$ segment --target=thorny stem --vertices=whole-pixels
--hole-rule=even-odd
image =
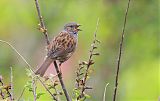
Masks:
[[[88,75],[89,69],[90,67],[93,63],[92,56],[93,58],[94,52],[93,54],[95,47],[96,41],[98,41],[96,38],[96,34],[98,29],[99,23],[99,18],[98,18],[96,26],[96,29],[94,33],[94,39],[92,45],[91,44],[92,47],[90,51],[89,60],[88,58],[87,66],[84,76],[83,80],[83,84],[81,94],[78,98],[79,99],[82,95],[83,97],[84,92],[86,88],[86,82]],[[90,88],[89,87],[89,89],[90,89]]]
[[[96,35],[98,28],[99,22],[99,18],[98,18],[95,32],[94,33],[94,38],[91,51],[90,52],[89,60],[88,61],[87,68],[85,74],[83,84],[84,82],[82,92],[82,95],[85,89],[86,82],[88,75],[88,71],[92,61],[92,58],[95,45],[97,38],[96,40]]]
[[[91,64],[92,59],[91,61],[92,58],[95,45],[96,39],[96,35],[99,23],[99,18],[98,18],[95,32],[94,33],[94,40],[92,45],[93,45],[91,50],[90,53],[90,54],[87,67],[84,80],[84,84],[86,82],[88,71]]]
[[[121,58],[123,45],[124,36],[125,32],[124,34],[125,30],[125,28],[127,20],[128,10],[129,10],[130,2],[132,0],[128,0],[128,5],[127,6],[125,15],[124,20],[124,25],[123,26],[121,39],[119,49],[119,53],[117,63],[117,68],[116,75],[115,84],[113,96],[113,101],[116,101],[116,97],[118,85],[118,79],[120,67]]]

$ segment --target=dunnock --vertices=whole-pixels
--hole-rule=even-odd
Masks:
[[[47,48],[48,50],[47,56],[45,60],[40,67],[36,72],[36,74],[40,74],[38,75],[43,76],[45,73],[50,64],[54,61],[58,60],[59,62],[59,66],[64,62],[70,58],[74,52],[76,48],[78,39],[78,32],[81,31],[78,27],[80,26],[79,24],[75,23],[69,23],[64,26],[64,30],[62,31],[54,38],[53,39],[50,43]]]

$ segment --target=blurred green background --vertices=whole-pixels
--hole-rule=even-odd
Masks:
[[[70,95],[72,95],[72,90],[75,84],[75,71],[78,66],[78,61],[88,59],[88,52],[90,48],[90,45],[93,39],[93,33],[95,29],[98,16],[100,20],[97,36],[101,43],[98,50],[101,55],[95,58],[96,62],[93,67],[94,71],[91,75],[88,85],[92,86],[94,89],[87,93],[92,97],[86,101],[102,101],[104,88],[106,83],[109,83],[106,94],[106,101],[110,101],[112,100],[116,69],[118,52],[120,37],[124,19],[124,15],[128,0],[57,0],[40,0],[40,6],[50,38],[54,36],[63,29],[63,25],[68,22],[74,21],[84,25],[80,28],[84,31],[79,33],[79,41],[77,49],[74,55],[62,66],[62,70],[67,89],[69,90]],[[118,92],[117,101],[158,101],[158,96],[160,96],[160,64],[158,39],[160,33],[159,16],[160,18],[159,4],[158,0],[131,0],[131,3],[128,16],[125,35],[122,58],[120,69]],[[45,46],[46,45],[43,34],[42,34],[37,30],[38,26],[38,19],[35,7],[34,0],[0,0],[0,39],[10,42],[27,60],[35,68],[40,65],[46,55]],[[10,82],[10,67],[13,66],[14,84],[14,93],[17,99],[28,79],[25,69],[26,65],[17,55],[17,54],[4,44],[0,43],[0,75],[2,75],[6,84]],[[33,100],[33,95],[26,90],[22,98],[26,100]],[[39,101],[51,101],[51,98],[47,92]],[[38,90],[46,91],[42,87]]]

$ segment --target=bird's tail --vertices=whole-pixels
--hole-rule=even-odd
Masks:
[[[48,56],[40,67],[36,72],[35,74],[38,75],[38,74],[42,77],[43,77],[46,71],[50,65],[53,61],[54,60],[49,57]]]

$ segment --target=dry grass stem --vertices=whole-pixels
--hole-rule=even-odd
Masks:
[[[117,65],[116,75],[115,84],[113,96],[113,101],[116,101],[117,90],[118,86],[118,81],[120,66],[121,59],[123,44],[124,36],[125,32],[125,28],[127,20],[128,10],[129,10],[130,2],[132,0],[128,0],[128,5],[127,6],[125,15],[124,20],[124,25],[123,25],[121,39],[119,47],[119,52],[118,56]]]

